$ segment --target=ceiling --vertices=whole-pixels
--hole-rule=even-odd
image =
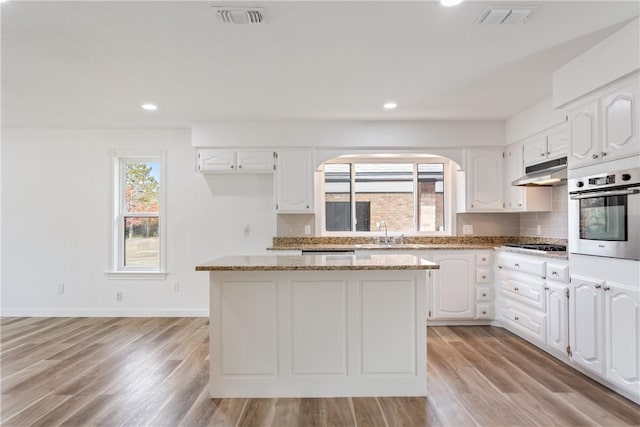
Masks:
[[[470,0],[448,9],[433,1],[299,1],[265,2],[117,1],[111,2],[77,1],[12,1],[2,4],[2,127],[189,127],[193,122],[212,120],[331,119],[379,120],[503,120],[550,96],[552,72],[640,14],[639,1],[604,1],[490,2]],[[537,7],[528,22],[521,25],[481,25],[474,22],[488,4],[517,4]],[[262,6],[267,23],[259,25],[226,25],[217,20],[213,5]],[[140,109],[142,102],[154,102],[160,109],[151,113]],[[392,99],[398,103],[397,110],[384,111],[381,104]]]

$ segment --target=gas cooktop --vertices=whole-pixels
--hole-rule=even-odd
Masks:
[[[508,243],[503,246],[509,247],[523,249],[533,250],[541,252],[561,252],[566,251],[566,245],[548,244],[540,243],[542,244],[530,243],[525,243],[521,244],[515,243]]]

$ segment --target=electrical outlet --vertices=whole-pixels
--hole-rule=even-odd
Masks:
[[[309,225],[305,225],[304,228],[304,234],[306,235],[310,235],[311,233],[311,226]]]
[[[179,292],[180,290],[180,284],[179,282],[175,282],[174,284],[173,291],[175,292]]]
[[[473,233],[473,225],[471,224],[467,224],[463,225],[463,234],[466,235],[472,235]]]
[[[542,234],[541,225],[537,225],[536,230],[536,234],[539,236],[543,235]]]
[[[62,283],[58,284],[58,286],[57,293],[60,294],[64,294],[65,290],[64,287],[64,283]]]
[[[123,295],[122,291],[118,291],[116,294],[116,301],[119,302],[123,301]]]

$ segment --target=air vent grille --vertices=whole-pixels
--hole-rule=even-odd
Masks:
[[[482,13],[476,22],[480,24],[522,24],[528,21],[535,8],[536,7],[525,6],[527,7],[519,6],[488,6]]]
[[[264,14],[264,10],[261,8],[230,8],[214,7],[219,20],[225,24],[259,24],[263,23],[265,19]]]

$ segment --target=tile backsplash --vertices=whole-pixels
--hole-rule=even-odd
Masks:
[[[462,213],[456,215],[456,228],[458,236],[463,236],[464,225],[473,225],[473,236],[519,236],[557,238],[566,239],[568,235],[567,216],[568,197],[567,185],[552,187],[552,212],[498,213]],[[311,232],[310,236],[316,236],[315,223],[315,216],[311,214],[279,214],[277,221],[277,237],[305,237],[304,229],[306,225],[310,226]],[[538,236],[537,229],[540,225],[540,233]]]

